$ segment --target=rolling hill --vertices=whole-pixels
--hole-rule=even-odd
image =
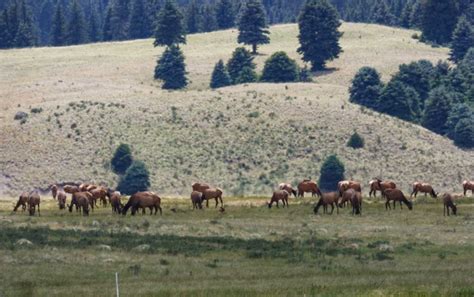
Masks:
[[[122,142],[131,144],[135,158],[145,161],[151,173],[152,189],[169,196],[187,195],[193,181],[203,180],[223,188],[228,195],[254,195],[268,193],[280,181],[295,182],[305,177],[317,178],[322,161],[330,154],[336,153],[346,165],[346,176],[365,182],[375,176],[395,180],[406,192],[414,180],[430,181],[437,191],[461,191],[461,180],[474,177],[474,151],[459,149],[448,139],[415,125],[367,110],[348,102],[348,89],[351,79],[361,66],[372,66],[379,70],[385,81],[398,69],[399,64],[426,58],[433,62],[447,58],[448,49],[432,48],[411,38],[413,31],[375,25],[344,23],[341,29],[344,33],[341,42],[344,52],[339,59],[328,64],[329,71],[315,74],[314,83],[240,85],[212,91],[208,86],[214,64],[220,59],[228,59],[236,45],[236,30],[189,35],[187,45],[183,47],[191,83],[186,91],[164,92],[152,76],[156,60],[163,49],[153,47],[151,39],[114,43],[105,43],[59,48],[41,48],[0,51],[0,195],[14,194],[21,190],[46,187],[52,182],[86,181],[116,184],[117,177],[111,172],[109,162],[116,146]],[[301,63],[297,54],[297,25],[291,24],[271,27],[271,44],[261,47],[256,60],[260,71],[266,58],[278,50],[283,50]],[[346,147],[346,142],[355,130],[365,138],[365,149],[356,150]],[[13,118],[19,110],[31,114],[23,125]]]

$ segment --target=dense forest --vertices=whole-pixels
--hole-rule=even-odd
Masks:
[[[7,0],[0,2],[0,48],[12,48],[49,45],[58,46],[93,42],[144,38],[151,37],[155,28],[156,16],[167,0]],[[427,41],[443,44],[449,43],[459,16],[464,14],[471,23],[474,18],[474,5],[472,0],[355,0],[331,0],[343,21],[377,23],[392,26],[423,28]],[[245,0],[176,0],[185,18],[185,23],[188,33],[206,32],[233,27],[235,26]],[[268,24],[296,22],[305,0],[262,0]]]

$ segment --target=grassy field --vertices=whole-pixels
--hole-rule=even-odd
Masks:
[[[191,182],[202,180],[223,188],[228,196],[257,195],[268,194],[279,181],[297,182],[306,177],[317,178],[322,161],[330,154],[337,153],[346,166],[346,176],[364,182],[376,176],[396,181],[399,187],[407,191],[414,180],[431,182],[437,191],[461,191],[461,180],[471,178],[474,171],[474,152],[459,149],[448,139],[411,124],[363,109],[347,102],[349,82],[359,68],[367,65],[376,67],[386,81],[398,68],[399,64],[426,58],[433,62],[447,58],[447,48],[432,48],[411,38],[413,31],[374,25],[344,23],[341,29],[344,33],[341,43],[344,51],[340,58],[328,64],[329,71],[315,74],[313,84],[253,84],[230,87],[215,91],[209,90],[208,85],[213,65],[221,58],[228,59],[236,45],[236,31],[224,31],[189,36],[187,45],[183,46],[191,84],[185,91],[164,92],[152,77],[154,65],[161,49],[153,47],[151,40],[104,43],[62,48],[42,48],[0,51],[0,193],[16,196],[19,191],[47,187],[50,183],[76,181],[116,183],[117,177],[111,172],[109,162],[115,148],[121,142],[131,144],[136,158],[145,161],[151,172],[152,190],[170,196],[188,195]],[[277,50],[285,50],[300,63],[297,53],[297,25],[280,25],[271,28],[271,43],[260,48],[260,55],[256,57],[258,68],[262,68],[264,60]],[[347,140],[355,130],[365,138],[366,148],[355,151],[346,147]],[[31,113],[25,124],[12,119],[18,110]],[[30,112],[35,107],[39,113]]]
[[[362,217],[351,216],[348,207],[341,210],[339,215],[314,215],[311,210],[315,198],[291,199],[289,209],[267,208],[263,197],[225,199],[226,211],[223,215],[213,208],[192,212],[189,199],[163,199],[164,216],[112,216],[110,209],[96,209],[90,217],[84,218],[77,214],[57,210],[51,198],[43,198],[41,217],[30,217],[23,213],[11,214],[12,200],[5,198],[0,200],[0,296],[114,296],[114,273],[119,272],[121,296],[474,296],[474,239],[472,231],[474,226],[474,205],[472,196],[458,201],[459,216],[443,217],[441,203],[430,198],[419,197],[415,203],[413,211],[401,210],[385,211],[383,203],[377,199],[365,202]],[[27,239],[31,244],[19,244]]]

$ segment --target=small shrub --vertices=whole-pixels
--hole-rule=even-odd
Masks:
[[[355,149],[363,148],[364,146],[364,139],[356,132],[354,132],[351,136],[347,144],[348,147],[351,147]]]
[[[32,108],[31,111],[33,113],[40,113],[44,110],[41,108]]]
[[[411,36],[412,39],[419,40],[420,38],[420,37],[417,33],[413,33]]]

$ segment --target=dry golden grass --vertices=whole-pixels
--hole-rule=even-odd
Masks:
[[[229,194],[240,195],[268,193],[275,184],[283,180],[294,182],[308,176],[317,177],[323,158],[332,153],[337,153],[346,165],[347,176],[365,182],[375,175],[394,180],[406,191],[414,180],[430,181],[437,191],[460,191],[460,182],[474,172],[474,152],[457,149],[451,141],[417,126],[375,113],[364,111],[347,101],[350,80],[359,68],[366,65],[376,67],[387,81],[399,64],[425,58],[433,62],[447,58],[447,49],[430,47],[410,38],[413,31],[373,25],[345,23],[342,27],[344,35],[341,41],[344,52],[341,57],[328,65],[333,71],[317,74],[313,84],[250,84],[213,91],[208,88],[211,70],[218,59],[228,59],[236,45],[236,31],[225,31],[189,36],[187,45],[183,47],[191,83],[186,91],[174,92],[161,91],[159,83],[153,80],[153,69],[161,49],[153,48],[151,40],[105,43],[63,48],[44,48],[0,51],[0,192],[14,192],[59,181],[103,181],[113,184],[116,178],[107,165],[113,151],[120,142],[131,143],[137,159],[146,161],[152,174],[152,189],[171,196],[187,195],[192,181],[205,180],[221,187]],[[262,47],[256,61],[260,70],[266,57],[281,49],[297,59],[297,25],[279,25],[271,28],[272,43]],[[366,139],[366,147],[355,152],[344,145],[355,129]],[[30,116],[24,126],[12,118],[18,110],[29,111],[31,107],[41,107],[45,111]]]

